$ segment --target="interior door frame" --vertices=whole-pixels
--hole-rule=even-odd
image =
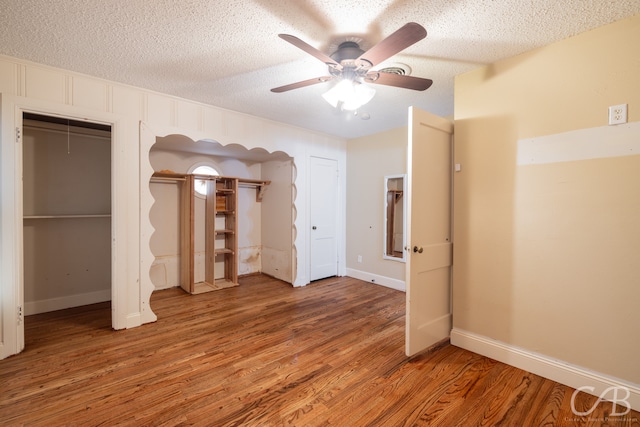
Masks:
[[[2,327],[0,331],[0,359],[18,353],[24,349],[24,291],[23,228],[22,179],[23,133],[22,121],[24,112],[79,121],[92,122],[111,126],[111,307],[112,329],[121,329],[132,326],[127,312],[128,274],[131,268],[127,255],[127,189],[129,185],[125,173],[127,161],[124,148],[125,134],[128,123],[125,117],[110,113],[103,113],[72,106],[64,105],[12,95],[0,94],[0,116],[2,132],[0,144],[1,178],[0,199],[3,208],[0,220],[0,235],[2,242],[0,248],[0,282],[2,301],[0,312]]]
[[[312,208],[312,201],[313,195],[311,190],[313,177],[311,173],[312,163],[316,159],[334,162],[336,170],[336,184],[337,182],[335,197],[335,230],[336,276],[341,275],[340,256],[340,240],[339,236],[341,232],[342,228],[339,214],[341,205],[340,190],[342,187],[340,181],[340,171],[339,160],[334,158],[318,156],[319,155],[310,155],[308,161],[309,178],[308,185],[308,189],[307,193],[309,198],[308,203],[309,207],[308,212],[307,225],[308,223],[307,232],[308,252],[309,256],[308,261],[309,281],[317,280],[312,278],[313,255],[312,246]]]

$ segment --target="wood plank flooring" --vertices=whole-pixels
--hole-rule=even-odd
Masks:
[[[348,278],[331,278],[298,289],[266,276],[243,277],[240,286],[200,295],[188,295],[178,288],[153,293],[151,304],[159,319],[156,323],[124,331],[110,330],[110,304],[100,304],[26,317],[26,350],[0,362],[0,426],[290,426],[640,426],[639,412],[610,418],[611,404],[601,403],[589,417],[575,417],[570,408],[573,389],[444,343],[437,348],[409,359],[404,354],[404,293]],[[585,412],[597,399],[581,392],[577,404]]]

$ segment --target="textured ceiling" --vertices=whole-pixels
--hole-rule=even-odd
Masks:
[[[453,76],[469,70],[640,13],[640,0],[431,0],[340,0],[226,0],[3,0],[0,4],[0,53],[165,93],[346,138],[361,136],[405,125],[408,106],[413,105],[444,117],[453,114]],[[414,76],[434,79],[433,87],[424,92],[375,85],[377,93],[374,99],[360,110],[358,116],[336,112],[320,97],[329,84],[320,84],[279,94],[270,92],[271,88],[327,74],[324,64],[276,36],[280,33],[292,34],[330,55],[332,46],[346,39],[362,40],[361,46],[366,50],[411,20],[427,28],[428,37],[376,67],[398,62],[408,64]]]

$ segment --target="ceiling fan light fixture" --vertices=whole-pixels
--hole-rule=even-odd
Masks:
[[[349,79],[342,79],[328,91],[322,95],[327,102],[335,108],[341,107],[342,109],[351,111],[356,110],[363,105],[369,102],[374,96],[376,91],[371,87]]]
[[[328,68],[329,76],[309,79],[271,89],[272,92],[279,93],[330,81],[334,81],[332,88],[321,96],[333,107],[342,110],[355,111],[374,97],[376,91],[368,85],[369,83],[403,88],[422,91],[430,87],[433,80],[409,76],[411,69],[404,64],[391,64],[381,70],[376,71],[371,69],[382,64],[394,55],[426,37],[427,32],[421,25],[414,22],[409,22],[396,31],[365,51],[360,44],[362,40],[350,38],[341,42],[330,56],[292,35],[284,34],[278,36],[324,63]]]

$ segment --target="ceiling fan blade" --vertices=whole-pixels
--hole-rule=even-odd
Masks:
[[[327,55],[298,38],[294,36],[286,34],[279,34],[279,37],[295,46],[318,59],[327,65],[331,65],[337,67],[341,67],[337,62]]]
[[[433,81],[429,79],[383,72],[370,72],[365,77],[364,81],[368,83],[380,84],[384,85],[410,89],[420,91],[424,91],[432,85]]]
[[[279,93],[284,92],[295,89],[313,85],[315,84],[327,82],[334,78],[331,76],[326,76],[322,77],[318,77],[298,82],[286,85],[271,89],[272,92]]]
[[[424,38],[427,36],[427,31],[419,24],[412,22],[406,24],[383,40],[362,54],[358,59],[368,61],[374,66]]]

